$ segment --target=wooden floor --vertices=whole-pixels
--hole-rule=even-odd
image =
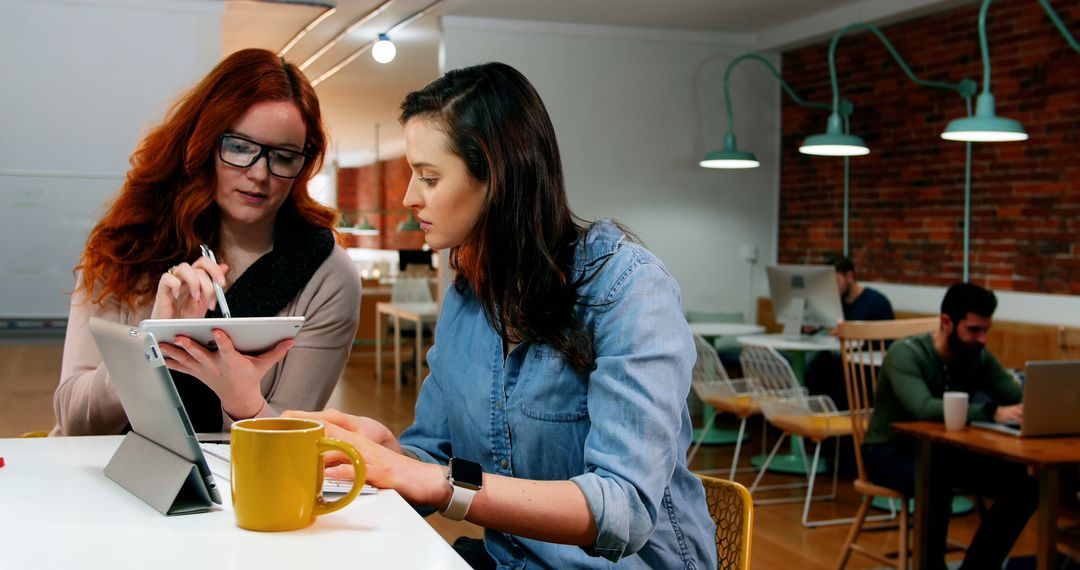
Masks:
[[[0,344],[0,438],[17,436],[27,431],[50,429],[54,422],[50,398],[58,381],[62,346],[57,342],[25,344],[10,343]],[[808,570],[833,568],[849,527],[844,525],[805,530],[800,523],[801,503],[758,506],[755,510],[752,559],[754,568],[764,570],[798,568]],[[330,401],[329,406],[378,419],[398,434],[412,422],[415,401],[414,386],[410,380],[401,391],[396,391],[388,378],[392,375],[392,359],[382,385],[374,380],[374,359],[372,353],[354,353]],[[833,501],[816,501],[811,515],[814,519],[852,516],[860,499],[852,493],[850,480],[841,479],[838,497]],[[731,446],[703,446],[692,466],[696,469],[728,467],[732,452]],[[480,528],[465,522],[455,523],[433,515],[427,519],[448,541],[460,535],[481,536]],[[969,541],[978,522],[976,515],[954,517],[950,527],[950,537],[965,543]],[[1015,556],[1034,552],[1034,526],[1030,523],[1013,551]],[[885,549],[895,549],[895,531],[868,536],[866,542],[879,544]],[[853,569],[873,568],[878,566],[856,556],[848,567]],[[795,480],[788,476],[768,475],[765,482],[785,482]],[[750,452],[757,453],[761,445],[756,439],[748,445]],[[740,474],[739,480],[749,486],[751,474]],[[832,478],[820,481],[819,489],[824,492]],[[760,434],[760,429],[749,431],[755,435]],[[743,452],[744,458],[752,454]]]

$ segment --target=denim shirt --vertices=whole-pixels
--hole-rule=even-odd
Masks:
[[[682,311],[678,285],[655,256],[630,240],[607,220],[594,224],[576,246],[575,276],[597,273],[578,293],[592,301],[575,309],[595,349],[595,369],[585,374],[575,371],[556,350],[545,344],[522,342],[504,360],[501,338],[489,324],[471,289],[461,293],[449,287],[436,328],[437,343],[428,354],[431,373],[423,385],[416,407],[416,422],[399,437],[403,448],[425,462],[446,464],[452,455],[480,463],[486,473],[533,480],[571,480],[582,489],[598,531],[594,546],[587,548],[543,542],[487,529],[485,546],[501,568],[716,568],[715,527],[708,512],[702,484],[687,468],[686,451],[691,439],[691,422],[686,403],[696,352]]]

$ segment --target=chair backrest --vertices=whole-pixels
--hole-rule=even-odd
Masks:
[[[861,453],[861,446],[873,409],[873,402],[880,365],[884,360],[888,344],[892,341],[936,330],[940,323],[940,317],[874,321],[843,321],[834,332],[840,338],[844,377],[852,420],[852,425],[858,477],[863,480],[867,479]]]
[[[409,277],[399,275],[395,281],[392,289],[391,302],[396,303],[429,303],[434,302],[427,277]]]
[[[756,387],[758,392],[768,395],[789,395],[793,392],[801,392],[801,387],[789,362],[772,347],[745,346],[740,355],[740,361],[744,376]]]
[[[717,381],[729,381],[730,378],[720,360],[715,348],[699,334],[693,334],[697,353],[697,360],[692,372],[692,379],[696,381],[714,382]]]
[[[723,570],[746,570],[750,568],[751,545],[753,521],[753,500],[748,490],[742,485],[736,482],[703,475],[696,474],[703,482],[709,512],[716,525],[716,540],[718,559],[718,569]]]
[[[1061,326],[1059,329],[1059,343],[1060,357],[1063,359],[1080,359],[1080,328]]]

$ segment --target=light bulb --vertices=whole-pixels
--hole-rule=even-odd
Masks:
[[[383,64],[391,62],[396,57],[396,47],[386,34],[379,34],[379,38],[372,48],[372,55],[375,61]]]

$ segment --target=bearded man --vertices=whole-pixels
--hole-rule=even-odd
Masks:
[[[959,283],[949,288],[942,302],[939,330],[894,342],[883,362],[875,395],[874,412],[864,440],[863,455],[870,480],[913,497],[915,481],[915,442],[892,431],[893,422],[924,420],[943,421],[943,393],[950,390],[969,393],[968,419],[1001,422],[1021,422],[1023,418],[1022,389],[985,347],[997,301],[993,292],[973,284]],[[931,484],[930,553],[935,565],[945,568],[944,554],[953,488],[959,486],[993,499],[993,505],[981,523],[967,551],[962,569],[1001,568],[1014,542],[1037,507],[1039,486],[1022,465],[952,448],[947,453],[933,454],[936,477]],[[989,400],[976,401],[976,391],[989,396]]]

